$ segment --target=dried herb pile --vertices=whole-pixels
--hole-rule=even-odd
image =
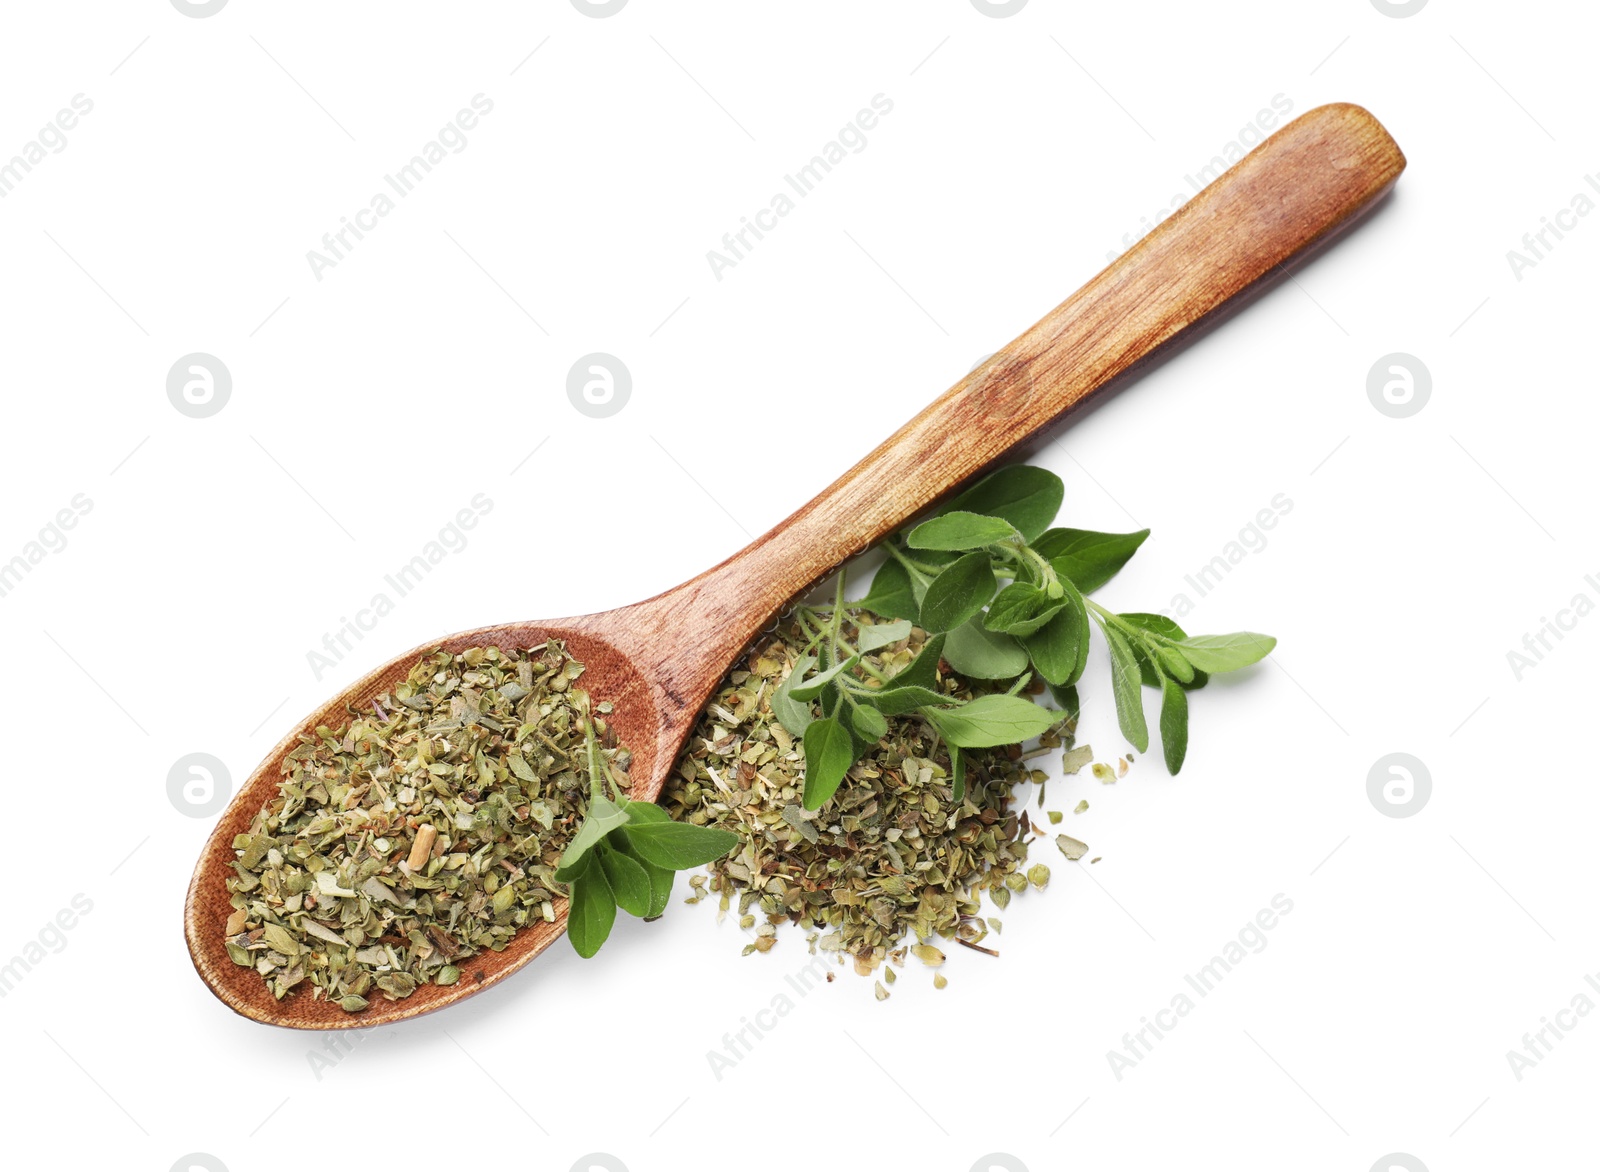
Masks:
[[[566,886],[555,882],[555,870],[588,805],[585,720],[592,719],[612,781],[626,786],[627,751],[604,743],[610,703],[593,704],[575,685],[584,670],[557,641],[521,652],[476,647],[453,656],[442,649],[422,659],[404,682],[339,728],[320,727],[287,755],[278,793],[233,844],[237,854],[227,948],[236,963],[257,969],[277,999],[308,982],[314,996],[335,1000],[348,1012],[361,1012],[372,997],[406,998],[422,984],[452,985],[460,978],[460,962],[482,950],[502,951],[518,930],[537,920],[552,921]]]
[[[813,643],[815,626],[801,607],[733,670],[704,713],[668,784],[664,802],[675,820],[734,831],[741,843],[731,855],[711,864],[709,886],[727,909],[735,900],[743,925],[759,932],[746,951],[768,951],[786,920],[809,931],[813,947],[851,957],[859,973],[871,973],[886,960],[902,962],[908,951],[935,968],[945,960],[939,939],[979,947],[993,925],[979,910],[982,892],[1000,909],[1017,893],[1048,883],[1048,866],[1028,864],[1028,813],[1010,808],[1014,787],[1045,775],[1031,773],[1016,746],[965,750],[966,792],[957,800],[949,749],[925,715],[914,713],[889,717],[885,732],[853,763],[829,801],[817,812],[803,808],[806,763],[802,745],[780,718],[784,684]],[[864,655],[855,672],[862,687],[900,673],[916,660],[928,637],[918,627]],[[875,644],[874,628],[892,629],[861,609],[845,609],[840,630],[852,648]],[[930,681],[952,704],[973,699],[973,686],[941,668]],[[1052,729],[1041,738],[1041,752],[1060,746],[1061,736]]]

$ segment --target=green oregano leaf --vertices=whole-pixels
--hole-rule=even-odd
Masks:
[[[1114,627],[1102,622],[1101,628],[1110,649],[1114,698],[1120,727],[1125,737],[1141,753],[1148,750],[1148,730],[1143,709],[1140,672],[1131,647],[1123,635]]]
[[[885,689],[915,686],[937,691],[939,662],[943,655],[947,637],[943,632],[930,636],[924,643],[916,658],[887,682]]]
[[[627,828],[612,832],[610,840],[642,866],[650,881],[650,899],[649,910],[644,918],[651,921],[663,914],[670,900],[674,879],[673,870],[656,866],[641,857],[632,844]],[[630,825],[636,828],[638,824],[671,822],[671,816],[654,802],[630,801],[624,805],[630,815]]]
[[[1081,712],[1079,695],[1075,685],[1061,685],[1049,684],[1049,691],[1060,707],[1064,717],[1068,720],[1075,722],[1080,718]]]
[[[854,747],[848,730],[835,718],[815,720],[805,731],[803,746],[806,765],[802,805],[808,810],[817,810],[833,796],[854,761]]]
[[[1043,589],[1026,582],[1014,582],[1002,589],[993,599],[983,620],[986,629],[1019,637],[1033,635],[1069,603],[1065,597],[1052,599]]]
[[[624,828],[613,832],[608,839],[608,844],[630,857],[642,867],[650,883],[650,900],[644,918],[651,921],[663,914],[670,900],[673,884],[674,873],[669,869],[658,867],[641,858],[632,845],[628,830]],[[631,801],[625,805],[631,816],[630,825],[671,821],[670,815],[654,803]]]
[[[651,902],[651,886],[649,877],[641,863],[603,842],[597,850],[598,862],[604,873],[613,895],[616,906],[629,914],[642,918],[649,914]]]
[[[1129,560],[1150,534],[1148,529],[1128,534],[1109,534],[1085,530],[1060,528],[1050,530],[1031,543],[1034,550],[1051,562],[1058,574],[1070,580],[1084,593],[1093,592],[1110,580]]]
[[[662,916],[670,903],[674,880],[674,872],[669,869],[657,867],[635,856],[636,860],[643,866],[650,881],[651,889],[649,908],[644,918],[648,921],[652,921]]]
[[[885,618],[902,619],[914,622],[918,619],[918,604],[912,588],[912,581],[905,566],[891,557],[880,566],[874,574],[868,594],[853,605]]]
[[[573,882],[567,924],[568,937],[577,953],[586,959],[594,956],[609,936],[615,921],[616,903],[603,869],[598,865],[585,868],[582,874]]]
[[[867,704],[861,704],[852,710],[851,718],[854,731],[864,740],[870,743],[875,743],[888,733],[888,723],[883,713],[878,709]]]
[[[928,711],[926,715],[950,745],[961,748],[985,748],[1018,743],[1040,735],[1059,719],[1055,713],[1019,696],[994,694],[979,697],[959,707]]]
[[[1026,671],[1029,655],[1013,636],[985,629],[980,618],[975,617],[949,633],[945,646],[945,657],[956,672],[974,679],[1009,679]]]
[[[1007,521],[996,517],[984,516],[974,513],[957,511],[936,516],[913,529],[907,538],[907,545],[918,550],[951,551],[977,550],[989,545],[1017,539],[1021,534]]]
[[[1160,716],[1160,732],[1164,759],[1170,774],[1175,775],[1179,773],[1186,754],[1188,735],[1188,703],[1186,691],[1171,678],[1162,678],[1162,704]]]
[[[1224,673],[1240,669],[1264,659],[1276,646],[1276,638],[1247,631],[1225,635],[1191,637],[1176,644],[1176,649],[1197,669],[1210,673]]]
[[[1131,612],[1118,615],[1124,622],[1167,640],[1176,642],[1187,638],[1186,634],[1179,624],[1164,615],[1138,612]],[[1142,681],[1145,687],[1160,688],[1162,675],[1153,664],[1145,648],[1146,641],[1129,641],[1139,662]],[[1178,681],[1187,691],[1203,687],[1209,681],[1208,673],[1194,669],[1190,664],[1192,675],[1190,679]]]
[[[790,688],[789,695],[793,700],[809,702],[819,696],[839,677],[855,668],[861,662],[858,654],[833,666],[833,667]]]
[[[591,798],[589,809],[583,824],[564,850],[554,876],[558,881],[566,882],[570,876],[577,874],[585,855],[612,831],[628,823],[630,817],[627,811],[603,796],[596,795]]]
[[[912,620],[903,619],[899,621],[860,627],[857,642],[858,649],[864,654],[892,644],[908,638],[912,629]]]
[[[625,804],[625,808],[630,816],[631,821],[635,823],[658,823],[672,821],[671,816],[656,803],[634,800],[630,800]]]
[[[802,655],[796,659],[789,674],[774,692],[771,701],[772,709],[782,725],[792,736],[802,737],[814,717],[810,702],[801,702],[793,697],[792,690],[817,663],[816,656]]]
[[[632,848],[640,858],[655,866],[674,871],[687,870],[724,857],[738,845],[738,836],[728,831],[669,820],[662,822],[652,822],[633,825],[629,831],[629,840]]]
[[[987,553],[980,551],[965,555],[945,568],[930,584],[921,604],[921,626],[930,631],[949,631],[976,616],[994,596],[996,588],[995,576]]]
[[[1089,620],[1085,602],[1070,581],[1063,579],[1062,584],[1066,592],[1065,605],[1039,630],[1023,640],[1023,646],[1035,668],[1048,684],[1062,686],[1074,683],[1080,678],[1086,665],[1089,640]]]
[[[1047,469],[1026,465],[1012,465],[994,472],[947,503],[940,512],[963,511],[1004,519],[1017,529],[1026,541],[1031,542],[1046,530],[1057,514],[1064,496],[1064,487],[1060,478]]]
[[[1193,667],[1178,650],[1156,642],[1150,649],[1158,660],[1165,673],[1181,685],[1193,682],[1196,673]]]
[[[1176,621],[1162,614],[1139,612],[1127,612],[1117,616],[1125,622],[1140,629],[1173,641],[1180,641],[1188,636]]]
[[[943,693],[916,685],[900,685],[892,683],[881,691],[869,697],[863,698],[863,703],[869,703],[885,716],[899,716],[927,706],[947,706],[956,702]]]
[[[905,569],[910,585],[911,593],[916,613],[908,616],[920,624],[921,618],[921,605],[928,589],[936,573],[926,573],[919,569],[901,565]]]

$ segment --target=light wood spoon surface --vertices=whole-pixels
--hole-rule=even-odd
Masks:
[[[185,905],[185,935],[194,964],[207,985],[234,1011],[264,1023],[312,1030],[369,1027],[433,1011],[488,987],[519,970],[563,933],[567,907],[559,902],[555,922],[522,929],[503,953],[484,952],[464,962],[456,986],[424,986],[402,1001],[375,999],[368,1010],[353,1015],[311,995],[309,982],[279,1003],[255,970],[234,964],[224,947],[234,840],[277,789],[281,762],[301,734],[323,724],[336,727],[401,681],[423,654],[439,646],[451,652],[494,644],[510,650],[561,638],[587,670],[582,683],[594,699],[614,702],[613,727],[632,755],[633,796],[655,800],[703,705],[748,643],[793,599],[846,559],[877,542],[1069,410],[1103,391],[1144,360],[1214,321],[1220,308],[1267,281],[1288,261],[1344,228],[1389,190],[1405,166],[1404,155],[1378,121],[1357,105],[1335,104],[1314,109],[1282,128],[1006,348],[950,389],[807,505],[724,563],[655,598],[617,610],[573,618],[493,626],[462,632],[398,655],[300,722],[270,753],[235,795],[207,842],[192,878]]]

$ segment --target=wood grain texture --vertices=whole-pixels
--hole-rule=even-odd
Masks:
[[[234,1011],[269,1024],[311,1029],[362,1028],[427,1013],[484,989],[521,968],[563,932],[566,906],[559,906],[557,923],[523,930],[504,953],[484,953],[465,963],[458,986],[423,988],[402,1002],[377,1001],[363,1014],[349,1015],[300,991],[276,1003],[255,971],[232,964],[224,947],[223,926],[231,910],[225,884],[235,856],[231,844],[276,789],[281,761],[302,731],[337,724],[403,678],[421,655],[440,646],[452,651],[493,644],[509,649],[562,637],[588,669],[583,682],[594,697],[614,701],[617,734],[632,751],[634,795],[654,799],[705,702],[736,657],[784,606],[848,557],[865,550],[1069,410],[1108,388],[1155,353],[1192,335],[1223,308],[1359,216],[1391,188],[1406,164],[1401,151],[1377,120],[1360,107],[1339,103],[1314,109],[1278,131],[1130,250],[976,371],[964,378],[802,509],[723,564],[651,600],[608,613],[466,631],[397,656],[304,720],[275,747],[230,802],[193,873],[185,908],[185,935],[194,964],[206,984]]]

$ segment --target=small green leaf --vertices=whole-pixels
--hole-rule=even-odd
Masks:
[[[852,710],[851,718],[854,731],[864,740],[874,744],[888,732],[888,724],[882,712],[869,704],[863,703]]]
[[[1004,588],[995,596],[983,620],[986,629],[1019,637],[1032,635],[1047,623],[1069,603],[1066,597],[1053,599],[1041,588],[1025,582],[1014,582]]]
[[[691,869],[724,857],[738,845],[738,837],[730,831],[669,820],[639,824],[630,827],[628,834],[631,847],[640,858],[655,866],[675,871]]]
[[[1041,734],[1059,719],[1057,714],[1021,697],[999,694],[979,697],[959,707],[930,711],[926,714],[950,745],[962,748],[985,748],[1019,743]]]
[[[1175,642],[1187,638],[1186,634],[1176,622],[1163,615],[1137,612],[1119,614],[1124,622],[1167,640]],[[1136,658],[1139,662],[1143,686],[1161,688],[1162,673],[1157,670],[1146,653],[1143,641],[1130,641]],[[1191,664],[1191,679],[1179,681],[1187,691],[1203,687],[1209,680],[1207,673],[1193,669]]]
[[[560,882],[570,885],[587,870],[594,858],[594,853],[592,849],[582,853],[574,862],[570,863],[559,861],[553,877]]]
[[[1062,686],[1074,683],[1080,678],[1086,665],[1089,640],[1089,621],[1085,602],[1070,581],[1062,580],[1067,594],[1066,605],[1037,632],[1023,640],[1023,646],[1035,668],[1048,684]]]
[[[923,627],[930,631],[949,631],[976,616],[995,595],[996,581],[988,554],[980,551],[965,555],[947,567],[932,581],[922,601],[920,620]]]
[[[1176,647],[1194,668],[1210,673],[1223,673],[1237,670],[1257,662],[1266,657],[1276,645],[1276,638],[1247,631],[1225,635],[1193,637],[1179,642]]]
[[[1079,695],[1075,685],[1059,685],[1049,684],[1049,691],[1060,707],[1064,717],[1072,721],[1077,721],[1081,713]]]
[[[674,881],[674,872],[669,869],[657,867],[641,859],[638,859],[648,875],[651,886],[651,891],[649,908],[644,918],[648,921],[653,921],[663,915],[671,900]]]
[[[629,914],[643,918],[649,914],[651,899],[651,886],[649,877],[641,863],[606,844],[602,844],[597,851],[598,860],[611,889],[616,906]]]
[[[585,854],[606,837],[611,831],[628,823],[630,817],[627,811],[604,797],[595,796],[592,800],[583,824],[568,844],[559,861],[555,876],[558,881],[565,882],[578,873]]]
[[[1009,522],[999,518],[958,511],[943,514],[921,524],[911,531],[906,542],[913,550],[960,551],[981,549],[989,545],[1017,539],[1020,535]]]
[[[916,685],[892,685],[871,696],[869,702],[886,716],[902,715],[927,706],[946,706],[956,703],[954,699],[942,693]]]
[[[854,747],[848,730],[835,718],[816,720],[806,731],[803,742],[805,769],[803,804],[807,810],[817,810],[833,796],[854,761]]]
[[[1114,698],[1120,727],[1125,737],[1141,753],[1148,749],[1148,730],[1143,709],[1140,672],[1133,651],[1126,639],[1117,629],[1102,622],[1101,628],[1110,649]]]
[[[1195,669],[1177,650],[1160,643],[1154,643],[1151,649],[1167,675],[1177,681],[1180,685],[1192,683],[1195,677]]]
[[[905,566],[891,557],[880,566],[874,574],[868,594],[863,599],[851,604],[881,617],[904,619],[915,622],[918,617],[918,604],[912,588],[912,582]]]
[[[899,621],[859,627],[858,632],[857,646],[862,653],[873,651],[905,639],[910,635],[913,623],[908,618]]]
[[[949,633],[945,647],[945,657],[957,672],[974,679],[1008,679],[1021,674],[1027,668],[1028,654],[1012,636],[987,630],[981,625],[981,619],[975,617]]]
[[[961,748],[953,744],[950,747],[952,771],[953,799],[957,804],[964,800],[966,792],[966,760]]]
[[[792,690],[817,663],[816,656],[804,655],[797,658],[789,674],[772,695],[771,705],[781,724],[792,736],[801,737],[814,718],[810,703],[797,700],[792,695]]]
[[[596,866],[587,868],[573,883],[567,923],[568,936],[578,954],[586,959],[594,956],[609,936],[615,921],[616,903],[603,869]]]
[[[929,636],[914,660],[889,680],[886,689],[913,686],[937,690],[939,665],[947,639],[943,632]]]
[[[1140,612],[1121,613],[1118,617],[1131,625],[1173,641],[1180,641],[1188,636],[1178,624],[1166,615]]]
[[[1186,754],[1188,734],[1188,704],[1186,692],[1173,679],[1165,678],[1162,682],[1162,706],[1160,716],[1160,732],[1164,759],[1170,774],[1175,775],[1179,773]]]
[[[1084,530],[1059,528],[1050,530],[1031,543],[1034,550],[1051,562],[1059,575],[1070,580],[1084,593],[1091,593],[1111,579],[1135,553],[1149,535],[1148,529],[1128,534],[1110,534]]]
[[[1064,487],[1059,477],[1045,469],[1026,465],[1013,465],[996,471],[950,501],[940,512],[963,511],[1004,519],[1017,529],[1027,541],[1031,542],[1046,530],[1058,512],[1064,496]]]
[[[816,675],[790,688],[789,696],[794,700],[807,702],[821,695],[834,680],[859,664],[861,656],[853,656]]]
[[[675,876],[670,869],[659,867],[640,857],[632,845],[628,829],[614,831],[609,840],[643,867],[650,881],[650,904],[645,919],[652,920],[662,915],[669,903]],[[666,811],[652,802],[631,801],[625,804],[631,819],[630,825],[666,822],[673,820]]]
[[[651,922],[663,915],[670,902],[674,880],[674,872],[669,869],[657,867],[629,852],[644,869],[650,881],[650,901],[644,919]]]
[[[626,802],[625,808],[629,814],[633,823],[658,823],[672,821],[671,816],[656,803],[633,800]]]
[[[906,571],[910,584],[911,594],[916,611],[914,615],[900,617],[910,617],[916,622],[920,623],[921,606],[929,586],[933,580],[934,574],[925,573],[921,570],[902,566]]]

